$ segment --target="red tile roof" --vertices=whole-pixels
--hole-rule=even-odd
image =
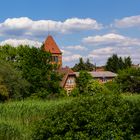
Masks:
[[[44,46],[44,50],[49,52],[53,54],[62,54],[62,53],[56,43],[51,35],[49,35],[45,41]]]

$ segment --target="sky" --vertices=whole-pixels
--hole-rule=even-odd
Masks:
[[[0,45],[10,44],[16,47],[21,44],[26,44],[31,46],[40,47],[45,40],[48,34],[52,35],[58,45],[63,53],[63,66],[72,66],[77,63],[80,57],[83,57],[85,61],[88,57],[91,62],[95,64],[100,66],[105,64],[108,57],[112,56],[112,54],[118,54],[118,56],[125,57],[130,56],[134,64],[139,64],[140,62],[140,0],[0,0]]]

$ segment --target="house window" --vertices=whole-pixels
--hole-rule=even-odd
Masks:
[[[102,82],[107,82],[107,78],[103,77]]]
[[[58,62],[58,56],[52,56],[52,62]]]
[[[74,83],[74,79],[68,79],[67,81],[67,85],[68,84],[70,85]]]

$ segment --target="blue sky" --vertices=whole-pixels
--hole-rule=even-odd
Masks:
[[[78,61],[79,57],[88,58],[94,63],[98,65],[104,65],[108,57],[115,53],[122,57],[131,56],[134,63],[136,64],[140,63],[140,55],[139,57],[140,49],[140,1],[138,0],[0,0],[0,45],[4,45],[6,43],[11,44],[16,46],[21,43],[26,44],[38,46],[43,42],[47,35],[49,30],[51,35],[53,36],[63,52],[63,59],[64,65],[72,66]]]

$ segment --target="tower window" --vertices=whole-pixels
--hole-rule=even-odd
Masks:
[[[52,62],[58,62],[58,56],[52,56]]]

